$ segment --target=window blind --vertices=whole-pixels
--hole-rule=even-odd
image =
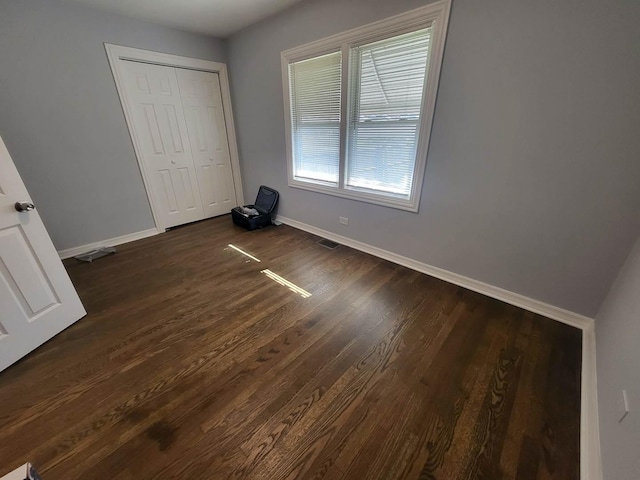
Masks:
[[[432,31],[430,27],[425,29],[360,46],[351,48],[350,55],[350,81],[348,125],[348,152],[345,184],[347,188],[371,190],[401,197],[410,198],[416,157],[420,119]]]
[[[306,60],[289,64],[290,97],[292,128],[292,147],[294,170],[294,177],[328,184],[337,185],[339,180],[340,160],[341,81],[342,63],[341,51]]]

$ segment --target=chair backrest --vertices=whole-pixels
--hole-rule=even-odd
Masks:
[[[279,197],[279,193],[275,190],[266,186],[262,185],[259,190],[255,203],[255,205],[270,213],[274,210],[277,204]]]

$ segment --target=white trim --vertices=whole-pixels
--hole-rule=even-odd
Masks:
[[[244,199],[237,141],[235,127],[235,123],[233,115],[232,102],[230,91],[230,86],[227,68],[226,64],[219,64],[222,65],[219,75],[222,98],[223,112],[225,119],[225,123],[230,154],[232,166],[232,172],[236,196],[236,201],[237,205],[245,205]]]
[[[451,4],[451,0],[442,0],[378,21],[296,47],[283,51],[282,55],[293,61],[297,61],[320,55],[318,52],[328,53],[339,50],[341,45],[345,43],[354,44],[366,43],[381,36],[390,36],[397,32],[405,32],[413,30],[437,20],[443,20],[443,28],[447,26]]]
[[[599,425],[597,383],[595,324],[591,322],[589,326],[583,330],[582,352],[581,401],[581,436],[580,440],[581,462],[581,480],[602,480],[603,476],[601,455]]]
[[[9,473],[3,476],[0,480],[24,480],[29,478],[30,463],[26,463]]]
[[[581,406],[580,447],[581,456],[580,467],[582,480],[602,480],[602,474],[598,415],[595,336],[594,319],[494,286],[436,267],[414,260],[380,248],[336,234],[286,217],[277,216],[277,221],[298,229],[323,237],[341,244],[468,289],[488,296],[582,330]]]
[[[147,193],[156,226],[159,230],[163,230],[167,227],[161,223],[151,195],[151,183],[143,161],[142,150],[134,128],[133,116],[127,96],[124,80],[126,78],[123,66],[123,60],[137,61],[159,65],[217,73],[219,75],[223,109],[231,162],[231,167],[235,191],[235,200],[237,205],[244,205],[240,165],[232,108],[228,75],[226,64],[162,53],[105,43],[105,48],[127,124]]]
[[[105,246],[115,246],[131,242],[156,235],[164,232],[155,228],[146,230],[117,237],[116,237],[93,243],[58,251],[58,253],[61,259],[66,259]]]
[[[373,23],[281,52],[281,66],[285,121],[285,131],[288,185],[292,187],[414,212],[418,212],[426,165],[438,87],[451,6],[451,0],[441,0],[425,6]],[[426,82],[424,88],[424,99],[421,114],[420,128],[413,182],[409,199],[400,198],[339,187],[333,187],[295,179],[293,168],[291,105],[289,82],[289,65],[294,62],[338,51],[343,51],[343,75],[349,70],[344,66],[349,60],[349,56],[344,54],[350,47],[433,25],[433,34]],[[348,78],[343,78],[341,136],[340,185],[344,177],[346,130],[346,119],[347,111],[344,109],[348,93],[344,88],[348,83]]]

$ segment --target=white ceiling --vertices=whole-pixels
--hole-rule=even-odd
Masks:
[[[221,37],[227,36],[247,26],[295,3],[301,0],[67,0],[107,11],[189,31]]]

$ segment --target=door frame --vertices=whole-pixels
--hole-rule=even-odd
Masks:
[[[105,43],[105,48],[127,124],[153,215],[158,232],[163,232],[166,228],[159,219],[157,212],[157,207],[154,203],[150,194],[151,189],[150,174],[144,165],[140,140],[137,136],[134,126],[132,106],[126,93],[125,82],[124,61],[135,61],[143,63],[215,73],[219,75],[223,111],[231,160],[231,168],[235,190],[236,205],[244,205],[244,199],[238,150],[233,116],[228,74],[226,64],[170,54]]]

